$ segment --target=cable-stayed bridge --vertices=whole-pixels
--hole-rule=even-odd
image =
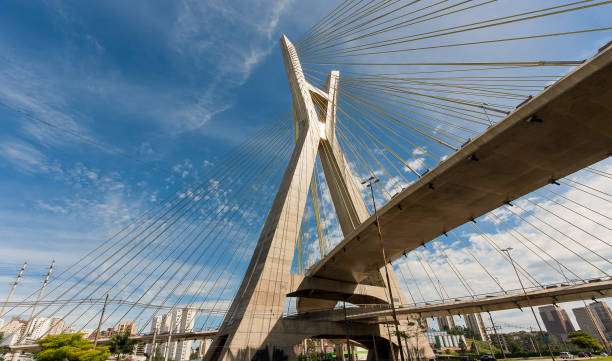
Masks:
[[[612,296],[612,280],[590,280],[586,283],[577,285],[548,285],[542,290],[531,290],[525,293],[519,290],[512,290],[510,294],[496,295],[479,295],[473,298],[462,300],[458,299],[434,304],[412,305],[397,305],[397,313],[401,318],[426,317],[457,315],[521,308],[538,305],[599,298]],[[354,321],[364,320],[370,323],[385,323],[394,322],[388,305],[379,305],[375,306],[346,309],[346,315],[343,310],[323,311],[317,311],[284,316],[288,318],[300,318],[341,322],[347,319]],[[215,337],[220,331],[216,330],[192,331],[173,333],[168,332],[155,334],[133,335],[128,338],[143,343],[153,343],[154,337],[161,343],[169,337],[174,341],[199,340]],[[37,344],[13,345],[12,350],[26,352],[32,352],[41,349]],[[99,344],[104,345],[109,342],[110,338],[99,338]],[[526,299],[525,294],[529,297],[529,303]],[[199,310],[203,313],[208,310]]]
[[[23,301],[7,303],[6,315],[62,318],[71,329],[103,329],[131,319],[139,324],[139,341],[155,343],[153,334],[178,340],[215,337],[205,360],[246,360],[295,359],[294,346],[307,338],[352,339],[385,359],[428,358],[433,354],[421,331],[423,317],[526,308],[544,304],[610,297],[611,287],[610,164],[606,163],[612,151],[612,45],[605,46],[587,61],[548,61],[456,60],[446,51],[441,60],[434,51],[609,31],[606,27],[504,37],[490,29],[609,6],[609,1],[578,1],[506,13],[505,7],[493,15],[483,10],[498,6],[489,1],[416,1],[404,4],[396,1],[344,1],[294,44],[284,35],[280,41],[294,107],[216,162],[215,166],[150,209],[52,280],[46,290],[37,290]],[[189,330],[161,331],[154,318],[176,308],[191,308],[197,313]],[[406,58],[419,51],[431,51],[432,60]],[[13,348],[24,352],[37,347],[23,343]],[[385,326],[413,336],[403,340]],[[521,255],[511,259],[510,245]]]

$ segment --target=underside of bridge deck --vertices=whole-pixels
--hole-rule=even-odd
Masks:
[[[504,204],[605,158],[612,153],[612,74],[612,46],[609,46],[584,64],[518,108],[503,120],[472,141],[391,199],[379,212],[387,257],[392,260],[449,231]],[[370,257],[380,252],[374,217],[370,217],[309,271],[309,276],[358,283],[382,267],[379,257]]]

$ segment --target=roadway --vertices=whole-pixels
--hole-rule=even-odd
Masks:
[[[379,212],[386,254],[392,260],[467,222],[552,182],[608,157],[612,152],[612,81],[612,49],[611,45],[527,102],[521,105],[513,112],[392,198]],[[308,272],[307,276],[358,283],[379,271],[382,265],[376,229],[373,215],[351,233]]]
[[[429,317],[435,317],[449,315],[460,315],[490,311],[496,311],[529,307],[529,302],[533,306],[546,305],[556,303],[612,297],[612,279],[605,280],[591,280],[580,284],[570,285],[549,285],[544,288],[526,291],[530,301],[521,290],[511,290],[507,294],[478,296],[468,299],[413,305],[402,305],[396,306],[396,312],[400,318]],[[347,319],[362,322],[392,322],[392,312],[388,305],[371,306],[347,308]],[[344,314],[342,309],[319,311],[293,315],[288,317],[310,320],[344,321]]]

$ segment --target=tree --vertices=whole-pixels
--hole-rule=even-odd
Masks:
[[[602,347],[599,343],[597,339],[593,337],[589,334],[585,332],[579,331],[574,332],[570,332],[567,337],[576,345],[581,348],[587,349],[591,349],[594,351],[598,351],[602,349]]]
[[[448,330],[447,329],[447,334],[450,335],[464,335],[464,332],[462,328],[461,328],[455,327],[457,328],[452,328]]]
[[[123,333],[117,333],[110,339],[109,344],[109,350],[112,354],[117,355],[117,361],[121,361],[121,356],[125,354],[131,354],[137,341],[129,339],[130,334],[127,332]]]
[[[461,353],[463,354],[467,351],[467,347],[466,343],[462,340],[460,340],[459,344],[460,350],[461,348]]]
[[[525,351],[521,346],[521,344],[511,335],[507,334],[503,334],[502,337],[504,337],[507,345],[511,353],[516,353]]]
[[[0,347],[0,355],[2,355],[10,352],[10,349],[8,347],[4,346],[5,347]],[[4,338],[4,333],[2,332],[0,332],[0,340],[1,342]]]
[[[93,345],[90,340],[83,339],[83,333],[77,333],[73,334],[67,334],[48,336],[36,342],[41,346],[42,350],[38,352],[34,353],[34,358],[38,361],[103,361],[107,359],[110,354],[107,347],[99,347],[93,350]]]

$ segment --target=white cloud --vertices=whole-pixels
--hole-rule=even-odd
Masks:
[[[0,156],[13,165],[19,171],[29,174],[54,172],[61,173],[61,170],[58,165],[48,159],[45,155],[32,145],[28,143],[14,139],[8,139],[0,142]]]

